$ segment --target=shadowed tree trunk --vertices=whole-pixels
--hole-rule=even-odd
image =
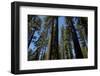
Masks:
[[[51,46],[50,55],[50,59],[59,59],[58,45],[58,17],[56,16],[57,17],[53,17],[51,23],[52,21],[51,28],[51,38],[52,36],[51,41]]]
[[[58,48],[59,50],[58,45],[58,16],[56,16],[55,21],[56,21],[55,30],[55,46],[57,57],[58,60],[59,58],[59,53]]]
[[[74,46],[76,58],[83,58],[83,55],[79,44],[78,37],[77,38],[76,30],[73,24],[72,17],[67,17],[68,23],[68,24],[71,28],[72,32],[72,38]]]
[[[68,38],[67,37],[67,42],[68,46],[67,44],[68,48],[68,50],[69,56],[68,54],[69,58],[68,56],[69,60],[71,58],[72,60],[73,56],[72,50],[73,50],[72,48],[73,44],[72,46],[73,41],[72,36],[72,30],[70,29],[73,29],[69,26],[67,26],[66,31],[68,32],[66,33]],[[66,48],[66,50],[67,50],[67,49]]]
[[[84,36],[85,34],[87,40],[88,35],[88,29],[87,31],[88,27],[88,18],[86,17],[79,17],[81,18],[77,18],[79,19],[79,23],[78,23],[79,25],[80,23],[81,27],[82,25],[85,33]]]
[[[88,23],[88,18],[86,17],[82,17],[78,18],[79,21],[77,27],[78,31],[80,35],[80,37],[79,41],[80,39],[81,49],[83,53],[84,58],[87,58],[88,56],[88,50],[87,45],[88,47],[87,42],[88,41],[87,38],[88,29],[87,31]]]

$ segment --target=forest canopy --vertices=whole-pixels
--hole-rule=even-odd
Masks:
[[[88,17],[83,17],[67,16],[54,16],[38,15],[29,15],[27,16],[28,20],[28,51],[28,61],[37,60],[50,60],[67,59],[81,59],[88,58]]]

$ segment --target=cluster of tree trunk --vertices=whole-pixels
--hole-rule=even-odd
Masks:
[[[65,29],[63,25],[62,24],[61,33],[61,37],[59,42],[58,38],[59,40],[58,36],[59,36],[58,30],[60,29],[58,29],[59,25],[58,24],[59,20],[59,16],[46,16],[44,19],[44,25],[42,26],[42,20],[38,17],[40,16],[35,16],[29,15],[28,18],[28,49],[29,49],[28,52],[28,60],[48,60],[65,59],[71,59],[86,58],[88,57],[87,40],[88,33],[87,30],[88,25],[88,21],[87,21],[88,19],[84,17],[76,17],[77,20],[78,20],[76,25],[74,25],[75,20],[73,20],[75,17],[65,17],[66,23],[67,25]],[[41,26],[45,29],[43,30],[42,30],[43,31],[39,33],[40,37],[37,41],[33,41],[35,31],[41,31],[41,27]],[[31,43],[34,43],[36,46],[37,47],[35,51],[33,52],[32,53],[32,49],[29,48],[30,46]]]

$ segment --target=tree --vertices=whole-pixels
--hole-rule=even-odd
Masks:
[[[49,35],[51,35],[49,39],[50,39],[48,46],[49,46],[48,52],[47,55],[49,53],[48,57],[49,56],[48,58],[51,59],[58,59],[59,58],[58,53],[58,17],[54,16],[48,16],[45,18],[46,26],[50,28],[51,32],[51,34]]]
[[[87,22],[87,18],[85,17],[82,17],[78,18],[79,21],[76,26],[78,26],[76,28],[79,34],[79,40],[81,45],[81,49],[83,53],[84,58],[87,58],[88,53],[87,42],[87,25],[88,27]]]
[[[66,29],[64,29],[64,25],[62,25],[61,29],[60,27],[61,31],[61,34],[59,48],[60,46],[59,50],[60,58],[62,59],[66,59],[68,55],[65,53],[67,53],[66,49],[67,50],[66,46],[67,48],[66,44],[67,46],[66,41],[66,35],[67,37],[66,33]]]
[[[66,44],[65,42],[66,46],[67,58],[70,59],[74,58],[73,51],[73,43],[72,34],[72,30],[70,26],[68,25],[66,28],[65,32],[66,36],[66,40],[65,38]]]
[[[41,19],[37,16],[32,15],[34,16],[31,15],[28,15],[28,48],[32,40],[34,34],[36,30],[39,30],[41,26]]]
[[[78,20],[79,18],[79,23],[78,24],[82,26],[84,30],[85,34],[84,36],[86,36],[86,40],[88,35],[88,29],[87,31],[88,25],[88,18],[86,17],[79,17]]]
[[[66,22],[70,27],[72,34],[72,38],[74,46],[76,58],[83,58],[83,56],[80,46],[77,35],[76,30],[74,26],[73,21],[72,22],[73,17],[66,17]]]
[[[38,47],[40,48],[35,51],[38,51],[38,59],[42,60],[41,59],[43,60],[44,58],[44,53],[45,53],[48,42],[47,36],[45,31],[42,31],[40,35],[40,37],[36,43],[35,43],[37,47]]]

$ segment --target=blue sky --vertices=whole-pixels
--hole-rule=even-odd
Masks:
[[[65,19],[65,17],[64,16],[60,16],[58,19],[58,23],[59,35],[59,40],[60,42],[61,34],[61,28],[66,26]]]

